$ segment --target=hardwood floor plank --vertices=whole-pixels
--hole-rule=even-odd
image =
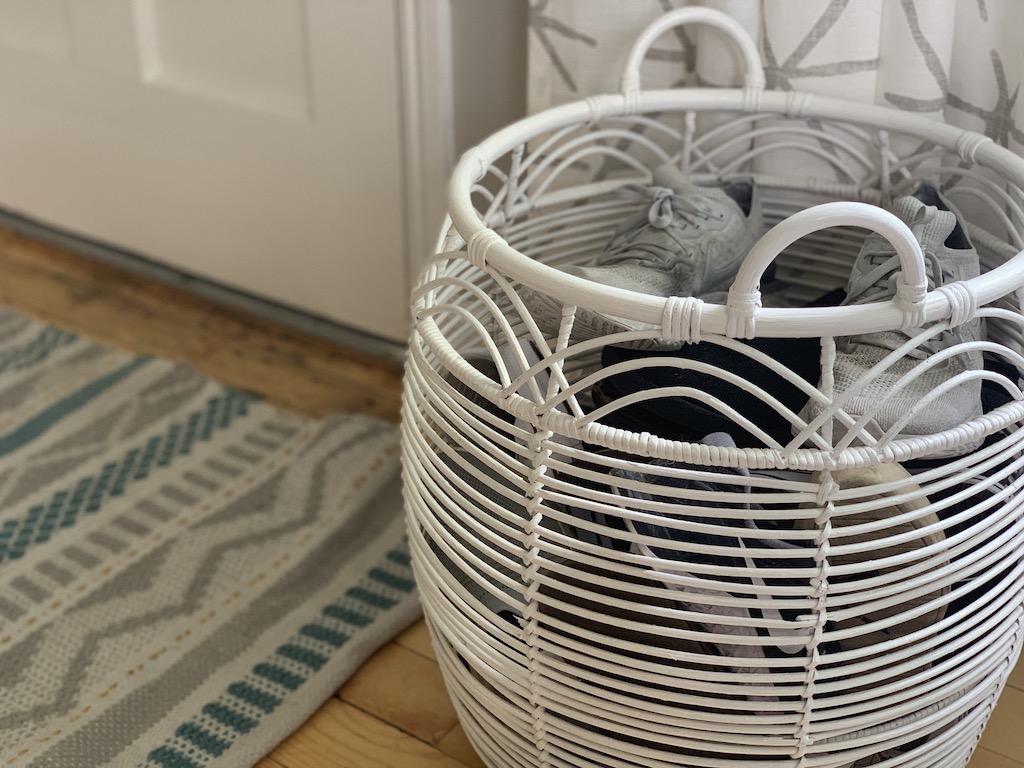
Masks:
[[[981,743],[986,749],[1024,764],[1024,691],[1014,688],[1006,687],[1003,692],[999,702],[986,728]]]
[[[436,657],[425,620],[421,618],[418,622],[412,625],[394,640],[397,644],[426,658],[436,661]]]
[[[43,320],[140,354],[153,354],[181,360],[226,383],[259,394],[276,404],[315,417],[334,412],[356,411],[397,422],[401,389],[401,367],[342,348],[325,340],[292,331],[253,315],[209,302],[178,289],[0,230],[0,302]]]
[[[340,699],[393,725],[429,744],[434,744],[452,729],[459,720],[445,689],[438,664],[394,643],[389,643],[372,656],[339,691]]]
[[[331,699],[300,729],[277,747],[269,757],[283,768],[465,768],[463,764],[404,732],[338,699]]]
[[[993,752],[983,747],[979,747],[975,752],[967,768],[1024,768],[1024,764]]]
[[[1017,662],[1014,669],[1011,673],[1008,680],[1008,685],[1020,690],[1024,691],[1024,655]]]
[[[458,724],[436,744],[437,748],[444,753],[460,761],[470,768],[488,768],[476,752],[465,733],[464,729]]]

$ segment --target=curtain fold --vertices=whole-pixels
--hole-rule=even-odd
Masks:
[[[768,88],[801,90],[903,109],[985,134],[1001,145],[1024,153],[1024,105],[1018,97],[1024,69],[1024,48],[1018,40],[1024,27],[1024,3],[1019,0],[711,0],[699,2],[676,0],[531,0],[528,87],[528,106],[530,113],[587,96],[617,90],[625,57],[640,31],[659,15],[685,5],[701,5],[722,10],[740,22],[760,45]],[[684,85],[729,86],[741,83],[742,65],[739,55],[718,30],[699,24],[669,32],[656,42],[641,70],[644,89]]]

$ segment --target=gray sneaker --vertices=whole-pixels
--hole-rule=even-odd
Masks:
[[[652,186],[626,185],[619,193],[640,205],[638,212],[620,225],[600,255],[590,263],[563,269],[569,274],[606,285],[660,297],[693,296],[728,286],[751,247],[763,233],[765,226],[758,189],[752,179],[746,178],[706,185],[693,183],[676,167],[665,164],[654,171]],[[575,340],[592,339],[626,331],[652,330],[656,327],[582,308],[578,307],[571,337]],[[551,297],[524,287],[522,297],[543,332],[554,337],[561,321],[561,305]],[[626,343],[636,349],[677,349],[680,344],[651,338]]]
[[[880,439],[927,396],[956,376],[984,368],[981,352],[964,350],[927,369],[898,389],[897,382],[927,359],[955,345],[980,340],[982,333],[980,320],[973,320],[928,339],[870,379],[865,378],[869,370],[923,329],[878,332],[837,339],[837,357],[834,370],[834,395],[857,390],[843,408],[854,420],[871,413],[866,429],[871,436]],[[913,230],[924,251],[929,290],[980,275],[979,258],[959,222],[957,214],[934,187],[923,183],[913,195],[897,199],[890,210]],[[900,266],[894,247],[880,235],[868,235],[853,266],[844,305],[886,301],[895,295]],[[942,393],[936,401],[914,413],[899,430],[900,435],[929,435],[951,429],[982,415],[981,379],[972,378]],[[807,421],[821,414],[823,406],[812,399],[800,414]],[[847,428],[835,419],[834,434],[837,441]],[[978,445],[970,443],[951,453],[967,453]]]

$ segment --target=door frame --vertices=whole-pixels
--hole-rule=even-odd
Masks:
[[[452,66],[451,0],[397,0],[399,70],[402,105],[402,141],[404,146],[406,270],[406,285],[412,287],[423,264],[433,254],[447,208],[448,179],[455,162],[455,119]]]

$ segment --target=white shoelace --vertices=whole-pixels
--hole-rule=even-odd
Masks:
[[[616,236],[616,245],[605,252],[597,260],[597,266],[611,266],[626,258],[657,262],[665,260],[663,256],[646,250],[639,251],[633,250],[637,236],[652,228],[665,230],[674,225],[682,227],[695,226],[700,219],[706,219],[712,216],[711,208],[684,197],[671,188],[656,186],[646,186],[630,184],[617,190],[617,195],[628,201],[640,204],[649,203],[647,210],[627,221]]]
[[[891,299],[897,292],[897,281],[902,267],[898,254],[883,252],[866,254],[864,260],[874,268],[854,279],[849,288],[845,305],[856,305]],[[846,344],[857,344],[895,350],[908,338],[917,333],[919,329],[914,329],[911,334],[901,331],[878,334],[867,334],[849,337],[845,340]],[[936,337],[923,341],[921,346],[908,352],[908,356],[922,360],[957,342],[963,342],[962,335],[955,331],[946,330]],[[952,273],[944,268],[936,255],[929,251],[923,250],[928,291],[932,291],[953,277]]]

